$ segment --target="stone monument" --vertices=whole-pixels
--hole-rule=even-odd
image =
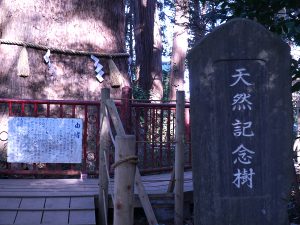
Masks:
[[[292,115],[290,64],[290,50],[288,45],[268,31],[261,25],[246,19],[235,19],[220,26],[208,35],[196,46],[191,50],[188,56],[190,75],[191,111],[194,193],[195,225],[288,225],[287,208],[287,202],[293,174],[292,151]]]

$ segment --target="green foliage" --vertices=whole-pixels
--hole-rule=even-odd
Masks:
[[[203,4],[208,4],[211,6],[205,16],[206,21],[221,23],[233,18],[238,17],[251,19],[263,24],[269,31],[279,34],[288,44],[300,45],[300,0],[232,0],[226,1],[214,0],[216,1],[199,0]],[[292,59],[291,70],[293,81],[300,77],[300,62]],[[292,91],[300,91],[300,84],[297,84],[292,87]]]
[[[163,74],[162,78],[163,90],[163,96],[162,101],[164,102],[168,102],[169,100],[169,93],[170,87],[169,83],[170,81],[170,77],[169,75],[170,71],[166,69],[164,69],[162,70]]]
[[[147,92],[144,90],[135,82],[133,85],[133,97],[134,99],[143,100],[148,100],[149,98],[149,93],[145,93]]]
[[[254,20],[255,20],[264,25],[267,29],[280,35],[287,40],[292,41],[299,45],[300,43],[300,1],[290,0],[246,0],[224,1],[217,0],[213,2],[218,5],[214,9],[219,18],[224,21],[236,17],[248,18]]]

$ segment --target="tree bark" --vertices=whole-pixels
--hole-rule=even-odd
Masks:
[[[153,41],[154,39],[153,48],[153,52],[152,67],[151,76],[152,80],[150,92],[150,99],[153,100],[161,100],[163,96],[162,74],[162,58],[161,60],[163,48],[162,46],[161,29],[158,8],[156,4],[155,11],[154,29],[153,36],[154,36]]]
[[[139,86],[144,90],[147,96],[153,99],[161,99],[162,95],[162,82],[161,61],[161,57],[162,47],[160,33],[159,29],[159,25],[154,23],[155,19],[156,1],[148,0],[136,0],[135,3],[135,24],[135,41],[136,63],[136,73],[138,81]],[[158,23],[158,15],[155,22]]]
[[[71,1],[57,0],[49,1],[43,0],[39,1],[29,0],[24,1],[12,0],[4,0],[0,2],[0,34],[2,39],[19,40],[50,46],[80,50],[94,51],[111,53],[125,51],[125,20],[124,1],[114,0],[103,0]],[[2,97],[62,99],[99,99],[101,87],[110,87],[110,81],[109,72],[106,66],[106,60],[100,60],[100,63],[105,65],[104,69],[105,75],[105,81],[100,84],[96,79],[92,60],[88,57],[80,56],[73,56],[58,54],[54,54],[49,57],[56,71],[53,76],[49,73],[47,65],[43,61],[43,55],[47,52],[28,48],[31,75],[26,78],[16,76],[16,65],[21,48],[13,45],[0,45],[0,58],[1,62],[0,75],[0,93]],[[122,86],[116,90],[112,90],[112,96],[119,97],[121,93],[121,88],[130,84],[127,75],[127,58],[114,59],[114,60],[122,74]]]
[[[176,0],[175,5],[176,6],[175,11],[175,23],[174,28],[173,43],[171,61],[170,83],[170,87],[169,100],[176,100],[176,90],[183,90],[184,86],[185,59],[188,45],[188,35],[187,26],[189,21],[188,16],[188,0]]]

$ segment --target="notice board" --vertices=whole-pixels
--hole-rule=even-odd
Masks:
[[[66,118],[42,118],[20,117],[10,117],[8,123],[8,140],[7,161],[17,163],[81,163],[82,157],[82,119]]]

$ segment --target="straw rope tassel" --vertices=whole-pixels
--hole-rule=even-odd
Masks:
[[[115,64],[112,59],[109,59],[108,62],[110,73],[111,87],[114,88],[119,88],[121,85],[122,80],[121,82],[121,80],[122,76],[120,72]]]
[[[28,53],[26,47],[22,47],[22,49],[19,56],[17,67],[17,75],[22,77],[26,77],[30,75],[30,71],[28,57]]]

